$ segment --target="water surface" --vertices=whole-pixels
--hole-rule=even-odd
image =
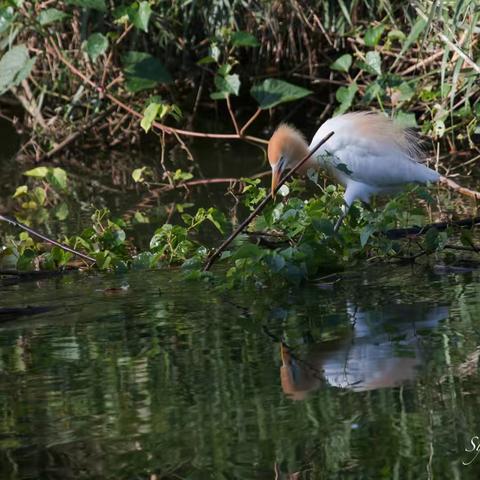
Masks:
[[[302,478],[478,478],[480,460],[464,467],[471,436],[480,435],[480,383],[477,375],[480,299],[477,272],[451,273],[420,267],[383,267],[347,274],[332,287],[314,284],[288,291],[267,288],[246,294],[218,291],[207,284],[183,281],[177,272],[133,272],[124,276],[75,274],[1,287],[3,306],[53,306],[52,311],[5,320],[0,326],[0,479],[85,479],[220,478],[231,479]]]

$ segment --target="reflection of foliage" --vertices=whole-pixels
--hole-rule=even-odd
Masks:
[[[135,272],[129,276],[129,302],[123,297],[106,297],[98,288],[116,283],[115,277],[101,281],[85,276],[73,281],[67,277],[33,290],[36,302],[54,295],[68,302],[69,314],[22,322],[2,329],[0,399],[0,468],[5,478],[41,477],[41,469],[61,473],[62,478],[150,478],[155,472],[159,478],[251,478],[273,478],[273,463],[278,462],[282,471],[304,471],[313,478],[342,478],[348,475],[370,478],[392,477],[397,470],[400,478],[422,478],[432,442],[436,453],[431,467],[438,477],[454,468],[470,437],[462,428],[478,421],[476,394],[480,385],[474,376],[469,383],[449,374],[446,382],[441,376],[463,360],[465,354],[479,342],[471,321],[478,317],[478,287],[466,279],[453,291],[450,278],[441,278],[429,287],[429,276],[417,272],[413,276],[408,269],[399,269],[397,277],[390,272],[372,276],[344,283],[343,288],[328,293],[312,286],[299,290],[270,289],[263,295],[234,295],[235,301],[248,306],[244,311],[211,289],[206,296],[204,283],[180,283],[176,274]],[[302,402],[289,401],[282,392],[278,380],[280,362],[277,345],[262,330],[266,324],[279,336],[284,330],[301,345],[328,329],[334,337],[349,329],[348,303],[366,308],[390,303],[389,293],[394,291],[397,299],[460,302],[454,322],[448,322],[422,342],[431,360],[411,386],[356,393],[324,386]],[[23,294],[12,290],[11,302],[18,302]],[[375,438],[375,456],[371,453]]]

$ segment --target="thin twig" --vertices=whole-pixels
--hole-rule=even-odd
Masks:
[[[283,177],[279,182],[271,195],[266,196],[255,209],[242,223],[208,258],[203,271],[208,271],[219,256],[225,249],[248,225],[265,207],[270,200],[274,198],[275,193],[280,189],[282,185],[292,177],[307,161],[335,132],[331,131],[301,160],[287,173]]]
[[[262,110],[259,106],[258,108],[254,114],[250,118],[243,126],[240,130],[240,135],[242,136],[248,127],[252,124],[262,111]]]
[[[17,221],[3,215],[0,215],[0,220],[8,223],[14,226],[18,227],[39,238],[62,249],[82,258],[91,262],[95,263],[96,261],[95,259],[87,255],[77,251],[70,247],[54,240]]]

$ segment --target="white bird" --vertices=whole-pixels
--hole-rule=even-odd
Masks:
[[[389,195],[399,192],[405,184],[414,183],[443,182],[467,195],[477,197],[478,193],[458,186],[421,162],[417,137],[382,114],[373,112],[356,112],[337,116],[328,120],[318,129],[309,147],[301,132],[288,125],[282,123],[273,134],[268,145],[268,157],[272,170],[272,194],[286,169],[292,168],[303,158],[329,133],[333,131],[334,135],[308,160],[299,173],[305,173],[310,169],[323,169],[340,184],[345,187],[343,213],[334,227],[337,231],[352,204],[357,198],[368,204],[372,195]]]

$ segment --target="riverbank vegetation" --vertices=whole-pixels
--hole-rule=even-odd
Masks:
[[[218,182],[235,200],[236,209],[196,205],[182,198],[153,229],[149,201],[139,202],[134,209],[113,208],[100,198],[98,183],[91,187],[94,194],[88,217],[60,237],[63,242],[93,257],[99,269],[152,268],[183,265],[189,276],[200,276],[201,267],[213,245],[238,224],[238,219],[266,195],[261,171],[258,178],[246,179],[247,173],[233,177],[204,178],[194,154],[193,141],[253,144],[263,149],[272,129],[281,121],[294,122],[311,134],[329,116],[360,109],[379,110],[421,133],[428,161],[444,175],[471,174],[480,158],[480,76],[478,34],[480,12],[476,1],[438,2],[297,1],[187,2],[80,0],[34,2],[3,0],[0,5],[0,86],[2,115],[15,127],[21,139],[15,161],[25,173],[24,180],[9,192],[2,211],[27,224],[56,234],[55,224],[69,221],[82,199],[79,185],[86,174],[93,181],[113,167],[111,162],[95,162],[78,152],[106,152],[113,158],[115,151],[155,151],[155,160],[147,165],[122,164],[126,187],[162,201],[165,195]],[[416,187],[372,211],[356,206],[337,236],[332,225],[340,211],[341,197],[338,189],[313,176],[307,182],[295,180],[283,198],[266,209],[240,240],[222,255],[230,284],[267,281],[272,276],[295,282],[341,269],[355,261],[378,260],[412,261],[442,251],[447,262],[464,249],[476,253],[474,231],[431,227],[418,236],[399,239],[385,232],[403,227],[455,219],[462,214],[473,215],[474,204],[453,204],[449,194]],[[2,270],[23,271],[88,266],[60,248],[39,243],[28,234],[9,231],[3,237]],[[137,245],[130,234],[133,227],[150,223],[149,245]]]

